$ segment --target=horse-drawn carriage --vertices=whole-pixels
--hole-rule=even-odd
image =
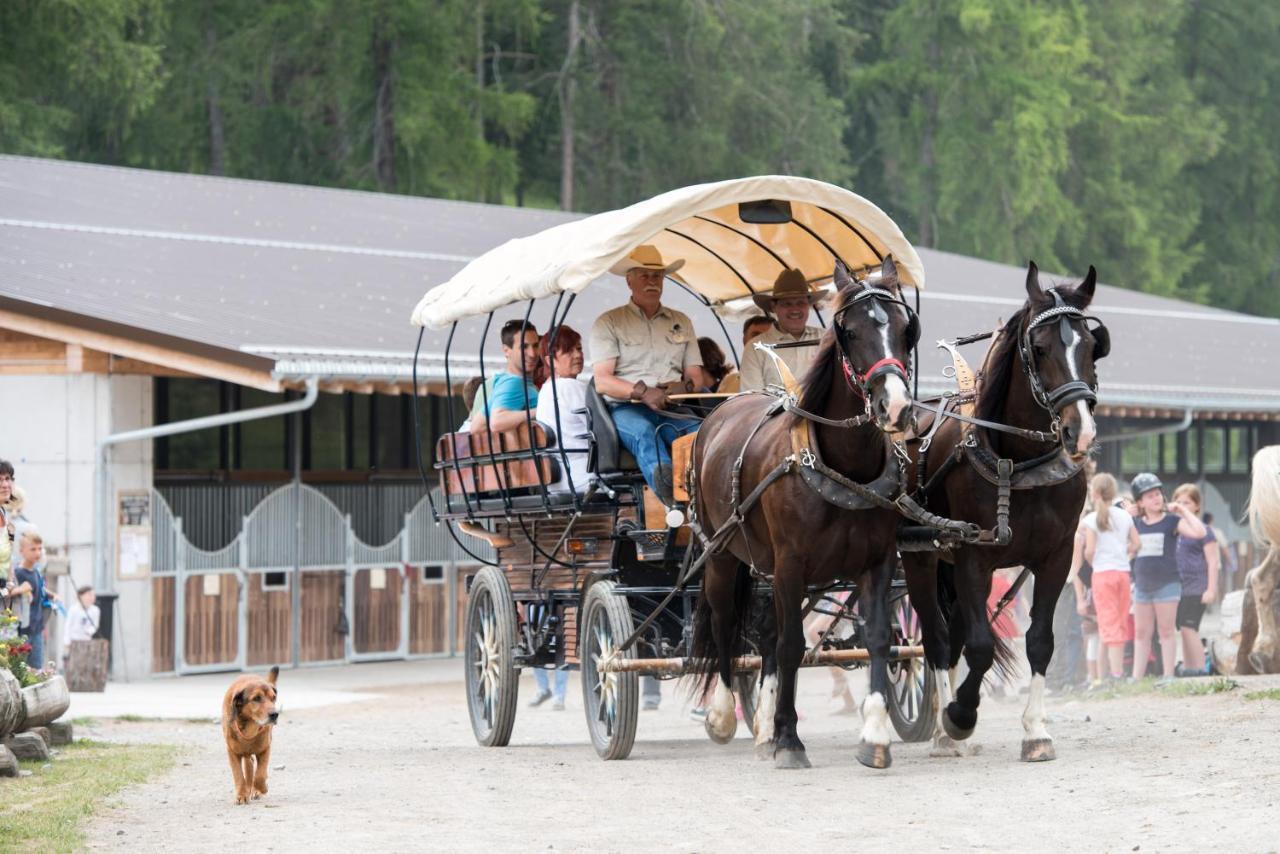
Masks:
[[[809,179],[772,176],[693,186],[502,244],[426,294],[412,317],[419,326],[451,327],[445,356],[447,384],[459,321],[483,318],[482,350],[496,311],[520,305],[527,325],[539,300],[551,303],[552,344],[580,292],[644,243],[686,263],[666,279],[703,306],[720,329],[782,270],[798,267],[816,284],[831,279],[838,289],[820,322],[831,328],[802,387],[785,373],[782,385],[715,401],[701,430],[674,444],[679,502],[659,502],[619,439],[608,402],[590,386],[585,395],[586,436],[561,436],[564,414],[556,398],[553,417],[495,432],[490,426],[440,437],[433,460],[444,498],[434,511],[464,548],[486,543],[493,555],[470,581],[463,646],[471,726],[482,746],[504,746],[512,735],[521,669],[580,669],[588,729],[602,759],[626,758],[633,747],[640,702],[639,677],[703,676],[708,733],[719,742],[733,737],[735,696],[758,743],[782,768],[808,765],[794,727],[794,669],[803,666],[871,666],[871,687],[858,759],[873,768],[888,766],[889,722],[904,741],[967,737],[976,718],[976,686],[971,675],[951,704],[948,683],[963,646],[979,683],[992,655],[986,616],[971,613],[979,572],[966,554],[979,545],[1031,564],[1041,547],[1060,550],[1062,531],[1010,531],[1011,490],[1057,489],[1055,519],[1079,512],[1084,451],[1063,445],[1092,427],[1093,369],[1078,354],[1093,278],[1074,291],[1041,289],[1029,275],[1028,305],[1006,339],[1021,357],[1030,391],[1020,396],[1006,366],[994,366],[1014,404],[984,408],[973,387],[924,408],[909,394],[920,321],[904,295],[923,286],[923,265],[895,223],[873,204],[847,190]],[[991,458],[991,480],[967,488],[985,506],[959,520],[950,480],[982,467]],[[826,614],[828,627],[811,647],[804,643],[798,620],[812,613]],[[898,547],[916,571],[911,593],[927,600],[922,619],[910,607]],[[573,483],[573,456],[586,455],[587,483]],[[1042,744],[1043,712],[1037,709],[1028,739]],[[1050,443],[1027,460],[1016,443]],[[1032,413],[1015,412],[1020,397],[1034,398]],[[954,575],[938,572],[939,560],[961,567]],[[908,438],[918,409],[931,413]],[[1038,589],[1035,627],[1046,626]],[[921,641],[932,634],[929,666]]]

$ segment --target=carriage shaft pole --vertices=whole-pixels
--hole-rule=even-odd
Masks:
[[[613,659],[603,662],[599,668],[600,672],[607,673],[635,672],[650,675],[678,675],[715,669],[715,662],[708,660],[700,662],[692,658],[678,657],[657,659]],[[801,667],[823,666],[870,661],[870,651],[863,649],[820,650],[815,656],[807,653],[802,662]],[[900,661],[924,657],[923,646],[896,646],[890,648],[889,661]],[[757,655],[735,657],[733,663],[734,673],[746,673],[761,670],[761,657]]]

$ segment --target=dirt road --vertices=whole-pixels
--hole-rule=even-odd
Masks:
[[[173,773],[119,795],[89,826],[92,849],[142,851],[243,850],[512,851],[770,851],[799,845],[862,850],[1119,851],[1276,850],[1280,843],[1280,701],[1243,699],[1245,692],[1280,686],[1280,678],[1256,678],[1231,693],[1177,697],[1155,694],[1107,700],[1052,700],[1049,727],[1057,742],[1058,761],[1034,765],[1018,762],[1022,701],[985,700],[975,742],[982,750],[974,757],[929,759],[927,744],[894,744],[894,766],[883,773],[864,769],[854,758],[858,719],[827,714],[825,675],[807,671],[801,678],[801,728],[814,768],[786,773],[754,759],[745,729],[725,748],[710,744],[667,683],[663,710],[642,713],[635,751],[627,762],[598,761],[586,736],[576,675],[570,682],[568,711],[520,708],[511,747],[482,750],[472,740],[460,684],[403,684],[373,691],[379,699],[286,713],[276,735],[269,796],[248,806],[233,806],[230,776],[216,724],[99,722],[76,733],[100,738],[181,743],[186,749]],[[282,696],[287,705],[290,673],[281,675]],[[534,693],[529,680],[521,687],[524,700]]]

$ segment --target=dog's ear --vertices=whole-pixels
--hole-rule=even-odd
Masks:
[[[243,689],[236,693],[233,700],[234,706],[238,712],[243,707],[247,701],[245,693]]]
[[[270,670],[266,682],[271,685],[276,685],[277,679],[279,672],[279,666],[272,666]]]

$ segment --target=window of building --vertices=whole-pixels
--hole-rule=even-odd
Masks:
[[[347,445],[346,402],[343,395],[321,394],[313,407],[306,415],[310,450],[308,468],[317,471],[339,471],[347,468],[346,453]]]
[[[1160,435],[1161,445],[1161,473],[1175,473],[1179,472],[1178,449],[1180,433],[1168,433]]]
[[[157,407],[157,412],[163,416],[163,420],[157,419],[159,424],[218,414],[222,407],[220,383],[216,380],[194,379],[169,379],[162,384],[167,388],[167,398],[163,407]],[[167,437],[165,458],[166,468],[178,470],[212,470],[222,467],[219,428],[212,428]]]
[[[286,452],[286,417],[273,417],[246,421],[236,426],[237,469],[255,471],[267,471],[288,470],[289,462]],[[285,399],[283,395],[270,393],[248,388],[240,388],[238,409],[245,410],[283,403]]]
[[[1201,436],[1198,424],[1193,424],[1185,433],[1185,444],[1187,469],[1190,473],[1197,474],[1200,472],[1199,465],[1199,456]]]
[[[1204,427],[1202,431],[1202,473],[1220,473],[1224,471],[1226,466],[1226,430],[1221,427]]]
[[[372,395],[348,395],[350,414],[351,436],[351,456],[348,464],[350,469],[358,471],[367,471],[370,467],[370,451],[372,440],[370,422],[370,415],[373,403]]]
[[[1250,461],[1249,456],[1249,427],[1233,427],[1228,430],[1229,438],[1228,469],[1231,473],[1248,473]]]
[[[268,572],[263,574],[262,587],[263,591],[280,590],[288,589],[288,573],[282,571],[278,572]]]
[[[1140,436],[1124,440],[1121,447],[1121,467],[1124,472],[1138,472],[1155,470],[1157,457],[1157,436]]]
[[[443,584],[445,579],[444,572],[444,567],[439,565],[426,565],[422,567],[422,577],[421,579],[424,584]]]
[[[407,458],[408,444],[411,440],[411,431],[405,431],[405,422],[408,411],[403,404],[408,398],[404,396],[374,395],[375,404],[377,455],[377,468],[381,470],[399,470],[408,468],[410,464]]]

